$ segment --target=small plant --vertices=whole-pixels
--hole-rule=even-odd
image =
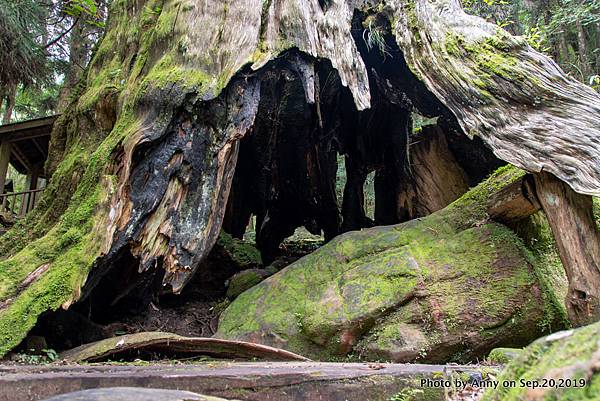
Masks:
[[[381,54],[385,57],[387,55],[391,55],[388,51],[388,49],[385,38],[385,29],[377,24],[374,17],[371,17],[366,19],[364,24],[365,28],[363,32],[363,39],[369,51],[374,48],[378,49]]]
[[[16,354],[15,360],[19,363],[31,365],[37,365],[50,363],[54,362],[59,359],[58,353],[52,349],[42,349],[40,354],[30,354],[22,353]]]
[[[597,91],[600,91],[600,75],[595,75],[591,77],[590,78],[589,83],[591,87]]]
[[[423,390],[419,389],[403,389],[403,390],[395,394],[390,397],[389,401],[411,401],[415,400],[417,396],[423,394],[424,392]]]

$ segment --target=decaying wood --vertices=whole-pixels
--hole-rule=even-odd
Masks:
[[[63,353],[59,356],[66,361],[75,363],[105,361],[111,358],[117,358],[121,355],[133,352],[142,353],[152,353],[166,355],[209,356],[221,358],[242,359],[252,359],[256,358],[271,361],[308,361],[308,359],[288,351],[267,346],[240,341],[232,341],[210,338],[185,337],[170,333],[156,332],[143,332],[110,338],[93,343],[83,345]]]
[[[481,374],[484,370],[495,375],[498,369],[488,366],[483,369],[477,366],[406,364],[290,362],[224,362],[214,363],[191,364],[105,365],[70,365],[12,366],[0,367],[0,400],[21,401],[38,401],[51,396],[85,388],[101,388],[115,386],[135,387],[143,383],[146,388],[176,389],[234,399],[242,398],[246,401],[296,400],[313,401],[346,401],[389,400],[402,389],[420,390],[419,379],[450,380],[461,375]],[[432,399],[444,399],[444,388],[430,388],[427,395]]]
[[[391,1],[390,12],[398,21],[394,28],[394,33],[411,69],[427,86],[455,115],[465,134],[471,136],[478,135],[492,148],[498,157],[530,172],[550,171],[579,193],[600,196],[600,143],[597,139],[600,134],[600,96],[593,89],[570,78],[548,57],[533,50],[524,38],[512,37],[505,30],[463,11],[459,0]]]
[[[501,189],[489,199],[487,207],[488,213],[492,219],[503,223],[509,226],[530,216],[539,211],[541,207],[537,197],[534,181],[531,175],[526,176]]]
[[[566,304],[570,320],[575,325],[584,325],[600,320],[600,234],[593,215],[592,198],[575,192],[566,184],[549,173],[544,172],[535,175],[536,189],[540,203],[547,217],[555,237],[561,260],[566,272],[569,282]]]
[[[522,220],[543,209],[555,238],[561,260],[569,282],[566,305],[571,323],[578,326],[598,321],[600,317],[600,234],[593,213],[593,202],[590,196],[579,194],[572,190],[568,185],[549,173],[544,172],[537,174],[527,175],[494,194],[489,200],[487,210],[490,217],[505,224],[510,225]]]
[[[426,216],[445,207],[467,192],[469,188],[466,174],[456,160],[449,148],[444,134],[440,127],[436,125],[424,126],[419,135],[411,137],[410,158],[411,177],[401,185],[407,189],[401,192],[397,203],[399,208],[398,215],[403,217],[403,221]]]

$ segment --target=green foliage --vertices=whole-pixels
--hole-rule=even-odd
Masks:
[[[463,4],[467,12],[481,16],[504,28],[514,35],[522,35],[533,48],[552,56],[560,65],[566,71],[581,81],[598,89],[598,76],[600,72],[600,0],[549,0],[536,2],[520,0],[464,0]]]
[[[86,23],[100,27],[104,27],[104,21],[102,21],[99,14],[98,7],[95,0],[69,0],[64,10],[65,14],[78,18],[83,18]]]
[[[42,349],[40,354],[34,354],[20,353],[16,354],[15,358],[16,362],[28,365],[35,365],[46,364],[54,362],[58,360],[59,356],[57,352],[53,349]]]
[[[20,86],[16,95],[14,113],[14,119],[18,121],[36,118],[46,116],[53,114],[56,110],[60,87],[55,81],[40,87],[30,86]]]
[[[363,39],[366,45],[369,50],[374,49],[378,50],[380,54],[384,56],[389,55],[388,48],[385,37],[387,30],[387,26],[382,24],[377,21],[377,17],[373,16],[368,16],[363,23],[364,30],[363,33]]]
[[[37,38],[44,34],[44,25],[39,23],[44,18],[45,8],[36,0],[15,0],[13,1],[5,1],[0,8],[0,61],[0,86],[10,84],[21,83],[30,84],[47,76],[48,68],[45,50]]]

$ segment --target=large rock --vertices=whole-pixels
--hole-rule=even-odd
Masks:
[[[491,390],[485,394],[482,401],[509,401],[526,400],[530,401],[557,400],[579,401],[600,399],[600,322],[595,324],[574,330],[563,331],[540,339],[531,344],[520,356],[507,365],[498,379],[499,385],[497,389]],[[504,385],[514,382],[514,386]]]
[[[425,218],[398,225],[347,233],[338,237],[317,251],[303,258],[239,296],[221,316],[217,338],[240,339],[285,348],[316,359],[331,360],[349,355],[374,360],[443,362],[450,361],[466,361],[485,356],[492,348],[524,346],[547,331],[563,328],[566,323],[564,310],[546,276],[556,276],[561,264],[546,263],[547,255],[530,252],[516,234],[505,226],[489,221],[484,206],[489,195],[522,175],[517,169],[505,168],[448,207]],[[551,247],[537,247],[549,251]]]
[[[264,269],[247,269],[236,274],[230,279],[226,295],[230,299],[234,299],[242,293],[256,285],[271,275],[273,273]]]

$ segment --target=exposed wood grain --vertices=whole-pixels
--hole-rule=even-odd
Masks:
[[[470,136],[478,135],[492,148],[498,157],[530,172],[548,171],[567,183],[577,192],[600,197],[600,95],[592,89],[568,76],[548,57],[532,49],[523,37],[513,37],[501,28],[463,11],[458,0],[425,0],[403,1],[391,1],[391,14],[396,22],[394,30],[397,41],[411,69],[444,104],[453,112],[464,132]]]
[[[426,216],[447,206],[468,191],[467,179],[466,175],[449,149],[444,133],[438,125],[431,125],[424,128],[419,134],[410,138],[412,142],[410,148],[410,160],[411,178],[401,185],[405,190],[400,192],[398,203],[400,209],[398,215],[407,220]]]
[[[526,175],[526,176],[501,189],[490,198],[487,205],[488,213],[492,219],[496,220],[505,224],[510,225],[526,218],[539,211],[541,207],[536,195],[535,186],[532,175]]]

